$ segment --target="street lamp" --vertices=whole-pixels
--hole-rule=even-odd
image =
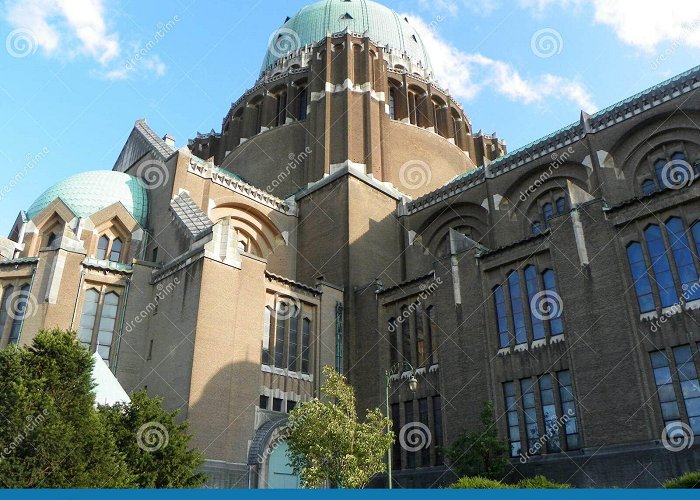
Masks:
[[[387,419],[391,418],[390,413],[389,390],[391,384],[391,380],[393,376],[401,373],[405,368],[409,369],[411,374],[408,383],[409,389],[413,392],[417,391],[418,381],[415,375],[416,371],[410,363],[406,361],[394,365],[390,369],[385,372],[386,376],[385,382],[386,398],[386,409]],[[387,460],[388,482],[388,488],[392,490],[393,486],[392,470],[393,468],[393,445],[388,449]],[[391,423],[387,423],[387,431],[391,433]]]

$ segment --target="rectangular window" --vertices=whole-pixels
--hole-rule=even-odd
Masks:
[[[303,318],[302,345],[302,363],[302,373],[306,374],[310,373],[310,364],[309,360],[310,356],[311,323],[311,320],[307,318]]]
[[[288,400],[287,403],[287,413],[289,413],[295,409],[296,407],[297,402],[296,401]]]
[[[279,302],[277,310],[275,340],[275,346],[274,363],[276,368],[286,368],[285,357],[285,344],[286,322],[285,313],[290,306]]]
[[[404,403],[405,415],[405,426],[415,422],[414,412],[413,405],[413,401],[409,401]],[[416,452],[407,451],[407,469],[414,469],[416,466]]]
[[[670,423],[680,421],[680,414],[676,398],[669,361],[664,351],[650,352],[651,363],[660,403],[662,416],[665,426]]]
[[[508,382],[503,384],[504,395],[508,430],[508,435],[510,451],[510,456],[515,457],[519,456],[521,452],[521,447],[519,421],[518,414],[516,390],[516,386],[514,382]]]
[[[436,450],[436,465],[442,465],[442,454],[443,440],[442,415],[441,396],[435,396],[432,398],[433,402],[433,417],[434,427],[433,431],[434,443]]]
[[[273,403],[272,410],[277,412],[281,412],[282,410],[282,404],[283,400],[279,398],[273,398]]]
[[[562,419],[565,423],[564,429],[565,433],[567,450],[575,450],[580,449],[581,445],[580,440],[580,433],[578,428],[573,385],[570,370],[557,372],[557,378],[559,386]]]
[[[429,423],[428,402],[427,398],[422,398],[418,400],[419,404],[419,419],[422,424],[429,428]],[[425,446],[420,450],[421,456],[420,463],[421,467],[427,467],[431,465],[430,456],[431,446]]]
[[[262,395],[261,395],[259,399],[259,408],[265,410],[268,408],[269,398],[268,396]]]
[[[524,417],[527,440],[529,450],[535,450],[540,435],[538,427],[534,387],[534,381],[530,378],[520,380],[522,399],[522,405]]]
[[[292,317],[290,318],[289,345],[289,356],[288,369],[293,372],[296,372],[298,368],[298,339],[299,309],[295,306],[293,306]]]
[[[690,426],[695,435],[700,435],[700,386],[697,372],[690,345],[673,348],[673,351],[680,383],[681,389]]]
[[[552,376],[548,373],[539,378],[540,395],[540,399],[545,429],[545,434],[547,451],[552,453],[561,451],[560,446],[558,417],[557,416]]]
[[[261,361],[263,365],[271,365],[270,348],[270,343],[274,333],[274,327],[272,319],[272,309],[267,305],[264,312],[264,326],[262,342],[262,354]]]
[[[108,361],[110,357],[111,346],[115,329],[119,303],[119,296],[114,293],[108,293],[104,299],[98,331],[97,333],[96,350],[103,360]]]

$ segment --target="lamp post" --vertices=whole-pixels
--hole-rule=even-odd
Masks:
[[[418,383],[413,366],[408,361],[404,361],[395,365],[385,372],[386,376],[385,380],[386,402],[386,409],[387,419],[391,418],[390,413],[389,390],[391,383],[391,378],[395,375],[400,374],[404,368],[409,368],[411,375],[408,382],[409,388],[413,393],[417,390]],[[393,466],[393,444],[388,450],[387,460],[388,482],[388,488],[392,490],[393,486],[392,472]],[[387,427],[388,432],[392,431],[389,423]]]

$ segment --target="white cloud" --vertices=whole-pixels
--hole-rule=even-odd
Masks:
[[[534,80],[525,79],[510,63],[493,59],[477,53],[471,54],[463,52],[444,40],[419,17],[407,15],[412,25],[418,30],[430,56],[436,78],[442,86],[448,88],[452,95],[459,98],[471,100],[487,87],[512,100],[534,105],[553,99],[567,100],[574,103],[580,108],[588,112],[593,112],[597,109],[588,90],[581,83],[551,74],[540,75]]]
[[[49,55],[73,57],[78,54],[87,55],[103,65],[115,59],[121,53],[118,35],[110,31],[107,26],[103,0],[13,0],[8,3],[5,16],[8,22],[15,27],[29,31],[34,38],[33,42]]]
[[[166,66],[162,61],[158,55],[144,57],[137,61],[133,59],[124,63],[120,66],[110,70],[98,76],[110,80],[126,80],[138,75],[146,77],[151,76],[160,77],[164,75],[166,71]]]
[[[462,7],[467,9],[470,13],[485,16],[489,15],[500,8],[501,4],[501,0],[419,0],[419,4],[424,10],[431,11],[436,11],[454,16],[458,15]]]

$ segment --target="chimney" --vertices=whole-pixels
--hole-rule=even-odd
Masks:
[[[166,134],[163,138],[164,142],[170,147],[174,149],[176,149],[176,145],[175,138],[169,134]]]

